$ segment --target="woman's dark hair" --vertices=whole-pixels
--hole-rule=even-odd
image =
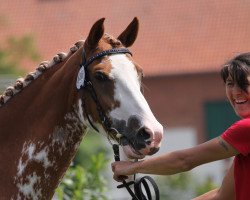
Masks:
[[[225,84],[228,77],[231,77],[234,82],[243,90],[246,92],[247,92],[247,87],[249,84],[247,78],[250,73],[250,52],[246,52],[248,53],[243,53],[235,57],[226,63],[224,65],[222,69],[221,70],[221,77]]]

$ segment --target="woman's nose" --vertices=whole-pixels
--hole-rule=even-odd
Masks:
[[[235,84],[232,89],[233,94],[237,95],[235,94],[241,94],[242,93],[242,89],[236,84]]]

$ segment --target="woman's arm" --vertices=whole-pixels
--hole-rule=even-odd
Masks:
[[[164,154],[159,156],[153,157],[137,162],[132,162],[124,161],[116,162],[112,163],[112,169],[114,173],[114,179],[119,180],[121,179],[117,178],[121,175],[131,175],[137,173],[152,174],[165,175],[169,175],[190,170],[199,165],[217,160],[228,158],[238,154],[238,152],[230,145],[226,142],[220,137],[218,137],[209,141],[191,148],[183,150],[176,151]]]
[[[215,189],[210,191],[200,196],[193,199],[194,200],[219,200],[217,197],[217,196],[219,189],[217,188]]]

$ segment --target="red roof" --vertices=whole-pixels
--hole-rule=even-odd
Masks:
[[[105,25],[106,31],[114,36],[118,36],[132,20],[135,15],[140,19],[140,28],[138,38],[134,45],[131,49],[137,62],[143,67],[146,75],[155,75],[211,72],[218,71],[222,63],[237,53],[250,50],[250,27],[249,23],[250,15],[250,2],[246,1],[224,0],[216,1],[218,0],[202,1],[198,0],[176,1],[167,0],[149,1],[142,0],[132,1],[127,1],[107,0],[103,1],[95,0],[88,1],[76,0],[27,0],[25,1],[16,0],[2,1],[0,8],[0,39],[1,43],[6,39],[8,35],[21,36],[25,34],[33,34],[35,38],[40,53],[41,53],[43,60],[50,60],[54,55],[60,51],[67,52],[70,47],[78,40],[86,38],[90,28],[95,21],[102,17],[106,18]],[[25,68],[31,71],[35,68],[34,64],[28,64]]]

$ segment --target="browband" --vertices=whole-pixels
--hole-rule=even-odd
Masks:
[[[81,65],[85,67],[92,63],[93,61],[97,59],[106,55],[116,54],[129,53],[132,57],[132,53],[126,48],[113,48],[115,49],[111,49],[103,51],[94,55],[87,60],[86,59],[86,54],[84,50],[83,51],[83,57],[85,62]]]

